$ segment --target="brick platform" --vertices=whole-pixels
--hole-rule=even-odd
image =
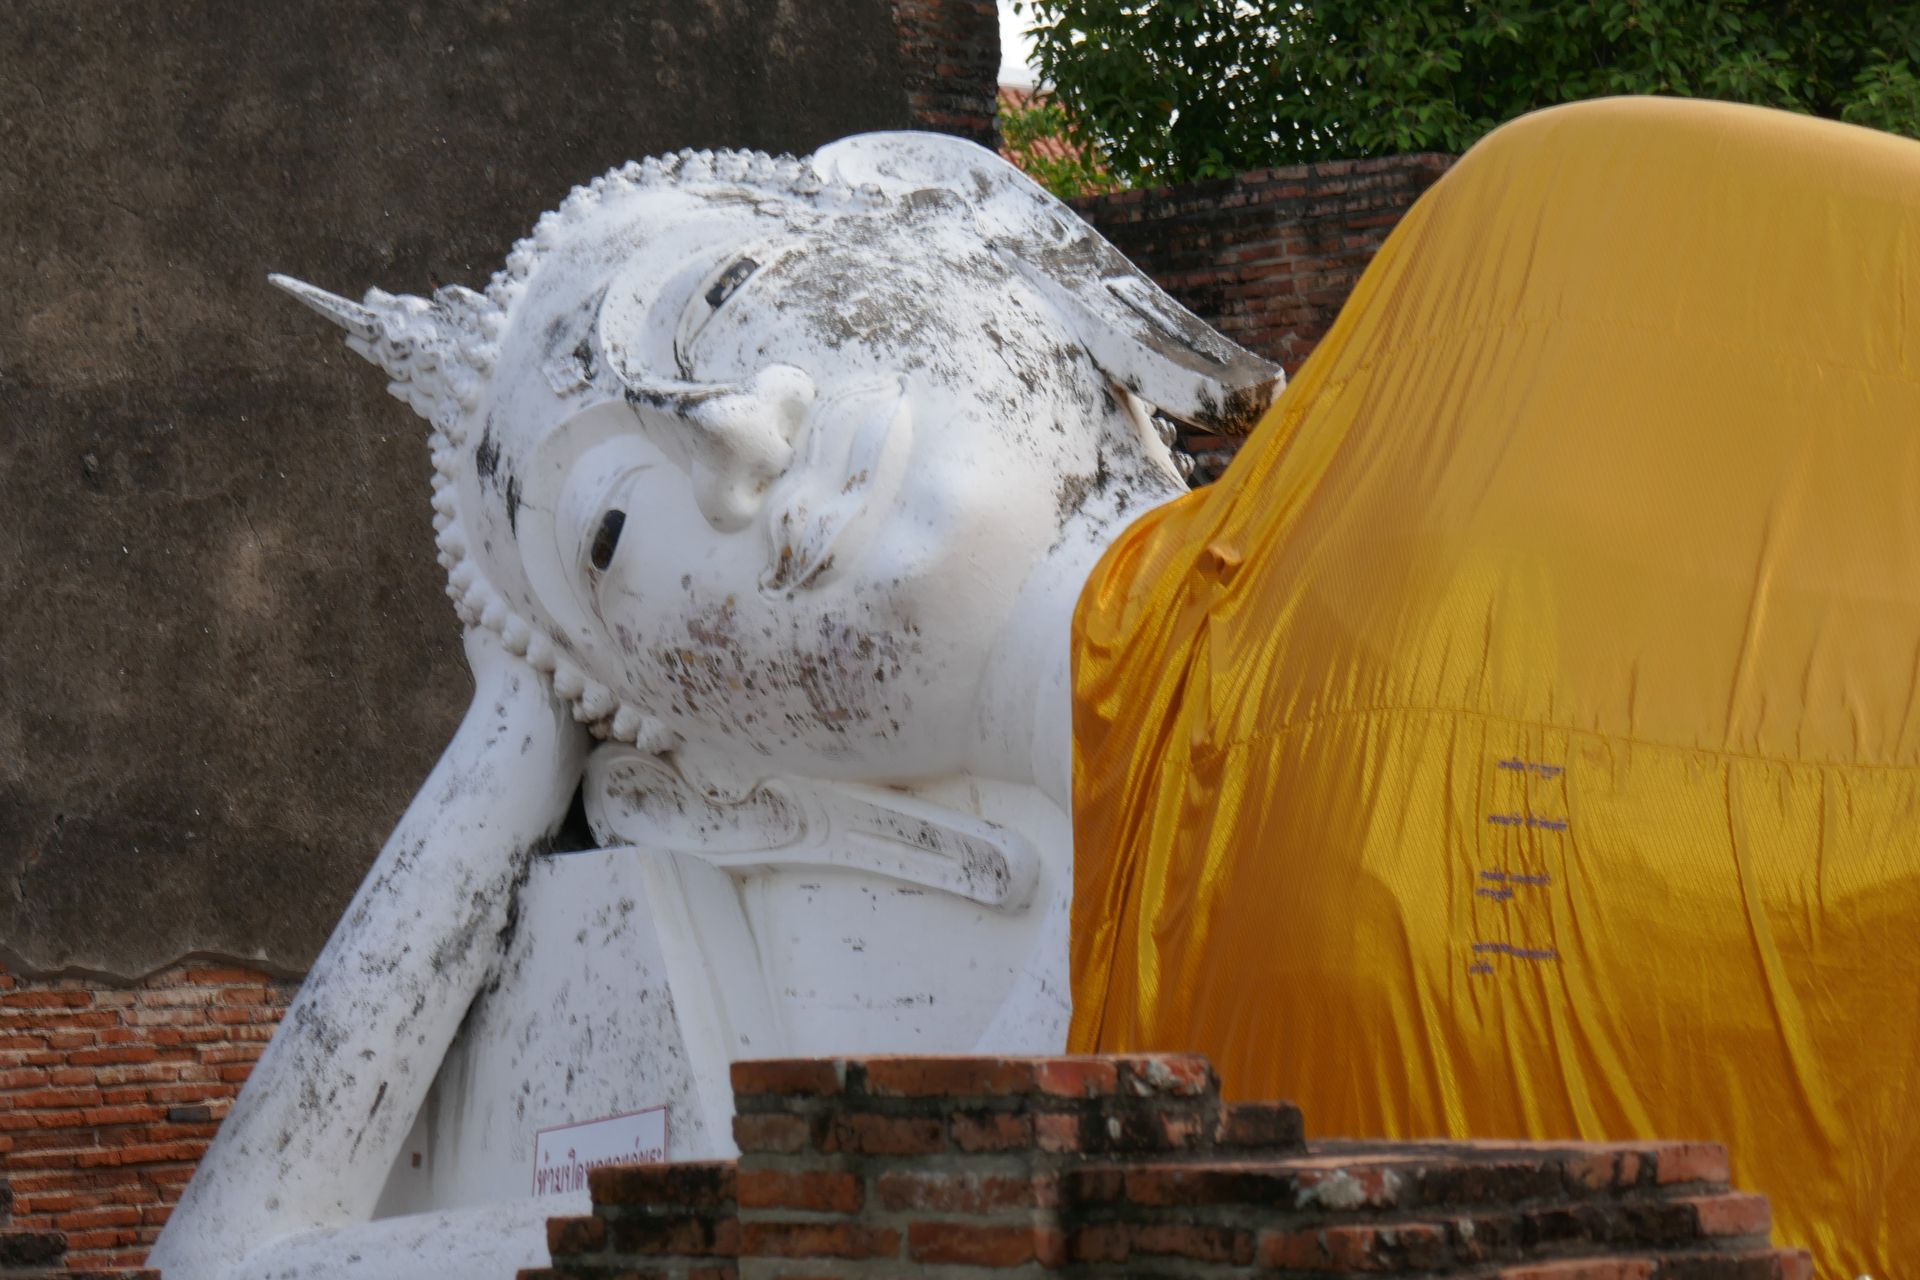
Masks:
[[[29,1229],[15,1226],[12,1221],[13,1192],[8,1179],[0,1176],[0,1279],[9,1280],[160,1280],[159,1272],[123,1270],[66,1270],[67,1236],[59,1231]]]
[[[1807,1280],[1812,1270],[1806,1253],[1769,1247],[1765,1198],[1729,1190],[1726,1151],[1712,1144],[1303,1143],[1300,1112],[1288,1104],[1222,1104],[1211,1066],[1196,1056],[1115,1058],[798,1060],[739,1064],[734,1071],[740,1161],[605,1169],[591,1174],[594,1213],[550,1222],[551,1268],[521,1272],[521,1280],[769,1280],[773,1277],[1070,1273],[1082,1277],[1396,1274],[1501,1276],[1501,1280]]]
[[[246,969],[187,963],[162,971],[133,986],[111,986],[79,977],[25,979],[0,971],[0,1168],[10,1180],[15,1229],[63,1236],[66,1265],[79,1269],[139,1265],[292,996],[295,984]]]

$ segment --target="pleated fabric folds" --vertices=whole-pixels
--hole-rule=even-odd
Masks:
[[[1900,1275],[1920,1264],[1920,324],[1920,144],[1831,122],[1724,104],[1622,98],[1547,110],[1502,127],[1462,158],[1393,231],[1331,331],[1220,481],[1149,515],[1124,533],[1085,589],[1075,622],[1074,1049],[1197,1050],[1213,1055],[1231,1096],[1296,1098],[1319,1136],[1717,1139],[1731,1146],[1738,1182],[1773,1199],[1777,1240],[1811,1247],[1822,1276]]]

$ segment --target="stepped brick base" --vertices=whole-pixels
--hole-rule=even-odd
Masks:
[[[550,1221],[551,1268],[521,1272],[521,1280],[704,1280],[1069,1272],[1084,1277],[1394,1274],[1499,1276],[1500,1280],[1809,1280],[1808,1255],[1771,1247],[1765,1198],[1729,1190],[1726,1151],[1711,1144],[1304,1143],[1300,1113],[1288,1103],[1223,1105],[1211,1066],[1198,1056],[1150,1056],[1022,1059],[885,1058],[751,1062],[735,1066],[737,1161],[601,1169],[591,1175],[593,1214]]]

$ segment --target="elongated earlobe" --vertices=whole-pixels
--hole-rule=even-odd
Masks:
[[[1097,366],[1117,383],[1169,417],[1200,429],[1229,436],[1249,432],[1280,391],[1285,379],[1281,369],[1231,342],[1156,286],[1106,242],[1090,232],[1081,239],[1063,246],[1026,246],[1002,251],[1002,258],[1057,307]]]

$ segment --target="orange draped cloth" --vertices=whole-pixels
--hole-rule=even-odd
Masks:
[[[1215,1058],[1230,1095],[1297,1098],[1318,1135],[1720,1140],[1730,1145],[1739,1182],[1772,1197],[1778,1241],[1811,1247],[1822,1276],[1901,1275],[1920,1265],[1920,143],[1847,126],[1734,105],[1614,99],[1545,111],[1503,127],[1462,158],[1391,234],[1331,331],[1220,482],[1142,518],[1108,553],[1082,597],[1075,624],[1076,860],[1072,947],[1075,1050],[1199,1050]]]

